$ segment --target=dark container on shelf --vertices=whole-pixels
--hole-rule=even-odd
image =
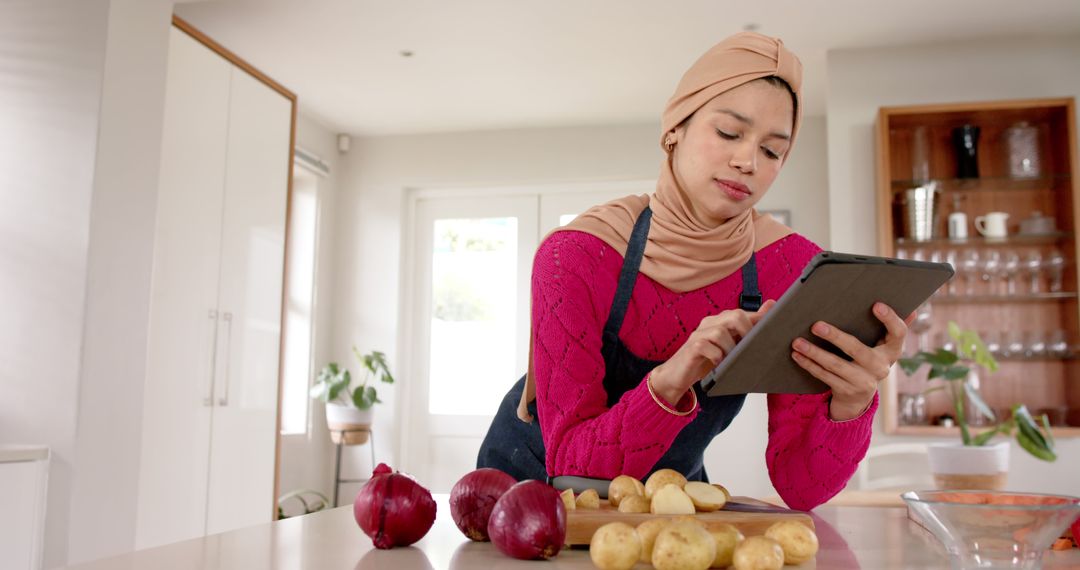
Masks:
[[[980,132],[980,127],[973,125],[967,124],[953,129],[952,136],[957,158],[957,178],[979,178],[979,170],[977,158],[978,152],[978,143]]]

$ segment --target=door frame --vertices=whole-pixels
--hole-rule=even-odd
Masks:
[[[406,349],[417,333],[414,320],[419,309],[415,302],[418,284],[416,244],[418,202],[424,199],[441,198],[479,198],[535,195],[538,201],[536,222],[542,237],[546,232],[542,217],[544,196],[559,196],[607,192],[621,196],[654,192],[656,179],[637,179],[585,181],[558,183],[478,186],[406,187],[402,195],[401,260],[399,280],[401,284],[398,317],[397,355],[395,366],[406,385],[396,396],[395,417],[406,418],[417,398],[411,380],[419,367],[413,363],[415,359],[405,357]],[[402,471],[415,471],[415,467],[409,464],[410,456],[407,452],[414,443],[416,436],[409,421],[401,421],[393,444],[395,456]]]

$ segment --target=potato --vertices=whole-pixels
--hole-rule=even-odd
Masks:
[[[696,509],[700,512],[708,512],[715,511],[723,507],[727,500],[726,495],[719,489],[707,483],[694,481],[696,482],[689,482],[684,486],[684,490],[691,499]]]
[[[668,519],[664,518],[654,518],[641,523],[635,528],[642,542],[642,550],[640,560],[646,564],[651,564],[651,556],[656,538],[660,532],[672,522]]]
[[[577,496],[576,501],[576,507],[583,509],[599,509],[599,497],[598,492],[594,489],[586,489]]]
[[[660,469],[649,476],[645,484],[645,494],[646,498],[652,499],[654,493],[663,487],[668,484],[676,484],[680,489],[684,487],[687,481],[683,475],[671,469]]]
[[[723,485],[717,484],[713,484],[713,486],[717,488],[723,492],[725,496],[726,500],[725,503],[731,500],[731,495],[729,491]]]
[[[576,505],[574,496],[573,489],[566,489],[559,494],[561,498],[567,511],[574,510]]]
[[[635,478],[627,475],[619,475],[609,483],[608,496],[609,503],[614,507],[620,506],[622,500],[626,497],[636,495],[645,497],[645,488],[643,483]]]
[[[634,527],[622,522],[613,522],[604,525],[597,529],[590,540],[589,555],[595,566],[603,570],[628,570],[634,566],[641,557],[642,541]]]
[[[732,559],[734,570],[780,570],[784,564],[784,552],[780,545],[773,539],[763,536],[752,536],[742,541],[735,549]]]
[[[634,513],[650,513],[650,501],[643,496],[635,495],[624,497],[618,508],[619,512]]]
[[[693,503],[687,494],[678,486],[674,484],[669,484],[656,491],[651,501],[650,508],[651,513],[655,514],[670,515],[694,514],[696,512]]]
[[[702,526],[687,521],[673,522],[662,530],[656,538],[651,557],[653,566],[658,570],[704,570],[709,567],[715,558],[716,545],[714,539]]]
[[[788,520],[775,523],[767,529],[764,536],[772,539],[779,543],[784,553],[784,564],[797,565],[814,558],[819,548],[819,542],[813,530],[800,522]]]
[[[732,564],[733,555],[736,548],[744,539],[743,535],[737,528],[730,524],[725,523],[723,524],[709,527],[708,530],[713,538],[716,545],[716,556],[711,566],[713,568],[725,568]]]

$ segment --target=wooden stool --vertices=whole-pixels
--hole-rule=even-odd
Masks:
[[[375,468],[374,440],[372,429],[352,429],[330,430],[331,438],[336,446],[335,473],[335,483],[332,502],[333,508],[338,506],[339,487],[341,483],[356,483],[365,482],[371,478],[347,479],[341,479],[341,464],[342,448],[347,445],[369,445],[371,454],[371,469]]]

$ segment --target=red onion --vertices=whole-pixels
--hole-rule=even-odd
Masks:
[[[354,502],[354,516],[359,526],[373,541],[375,547],[381,549],[410,545],[421,539],[432,526],[436,515],[436,506],[430,492],[406,474],[394,473],[386,464],[380,464],[374,471],[372,478],[361,489]]]
[[[487,530],[491,540],[499,550],[510,557],[527,560],[551,558],[558,554],[565,540],[567,517],[565,507],[559,494],[554,488],[537,480],[527,480],[515,484],[498,499],[490,518]]]
[[[1078,545],[1080,545],[1080,517],[1078,517],[1072,524],[1070,528],[1071,533],[1073,537],[1074,542]]]
[[[489,540],[487,528],[489,519],[496,502],[516,481],[513,477],[497,469],[491,468],[480,468],[465,475],[452,488],[449,501],[452,518],[459,529],[472,541],[485,542]]]

